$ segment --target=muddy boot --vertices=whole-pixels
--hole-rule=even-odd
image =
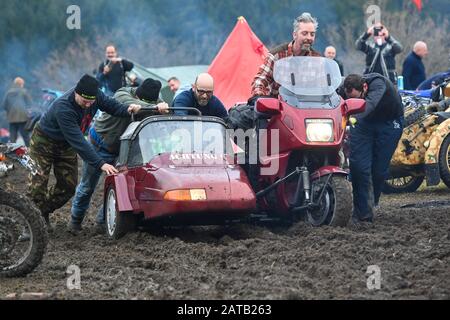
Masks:
[[[76,222],[71,220],[68,225],[67,227],[67,231],[73,235],[78,235],[82,230],[82,228],[81,223]]]
[[[95,233],[98,234],[105,234],[106,232],[106,228],[105,224],[97,223],[96,222],[95,229]]]
[[[50,221],[49,217],[50,213],[41,213],[46,223],[48,233],[53,233],[54,230],[50,222]]]

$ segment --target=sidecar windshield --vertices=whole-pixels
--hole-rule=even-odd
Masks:
[[[320,97],[333,95],[342,82],[342,77],[337,63],[331,59],[319,57],[289,57],[276,61],[274,68],[274,80],[284,88],[293,94],[299,96],[313,96]]]

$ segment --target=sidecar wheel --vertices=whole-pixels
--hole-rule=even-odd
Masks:
[[[382,192],[385,194],[391,194],[410,193],[415,192],[422,184],[425,178],[424,176],[414,177],[416,176],[408,176],[406,177],[396,178],[390,179],[385,181],[382,188]]]
[[[116,192],[114,188],[110,187],[107,192],[105,202],[105,207],[106,223],[106,233],[109,238],[117,240],[123,237],[129,232],[135,231],[137,219],[135,215],[131,212],[121,212],[118,208]]]

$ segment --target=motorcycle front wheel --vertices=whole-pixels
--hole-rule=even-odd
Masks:
[[[314,201],[320,201],[317,208],[307,210],[307,221],[313,226],[317,227],[325,225],[339,227],[343,227],[347,226],[351,218],[353,209],[353,200],[351,183],[347,180],[345,176],[334,175],[326,186],[325,185],[327,178],[325,177],[320,178],[320,180],[313,182]],[[319,200],[321,194],[324,187],[325,186],[322,198]]]
[[[6,191],[0,188],[0,277],[19,277],[24,276],[33,271],[41,262],[46,250],[48,237],[46,225],[39,211],[30,200],[14,192]]]

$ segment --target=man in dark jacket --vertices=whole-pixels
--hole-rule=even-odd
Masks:
[[[225,120],[228,116],[228,113],[222,103],[217,97],[213,95],[214,91],[214,81],[211,75],[202,72],[197,78],[191,90],[185,91],[178,95],[173,102],[172,107],[175,108],[194,108],[200,110],[203,116],[213,116],[221,118]],[[175,110],[175,115],[187,115],[188,111]]]
[[[426,76],[425,67],[422,60],[424,58],[428,55],[428,49],[426,43],[419,40],[414,46],[412,52],[408,55],[403,64],[404,90],[416,90],[422,82],[426,80]]]
[[[74,194],[78,176],[78,167],[77,154],[90,165],[110,175],[118,172],[112,165],[108,164],[100,157],[86,140],[83,135],[89,127],[92,120],[98,109],[111,114],[122,117],[128,117],[130,113],[139,111],[142,106],[134,104],[126,105],[118,102],[102,93],[99,89],[99,82],[94,78],[85,74],[80,80],[75,88],[70,90],[55,101],[36,126],[31,137],[30,156],[35,160],[42,170],[40,175],[32,176],[29,193],[31,198],[40,210],[49,225],[49,214],[63,206]],[[49,177],[52,166],[56,179],[56,185],[47,191]]]
[[[366,69],[364,74],[375,73],[380,74],[391,80],[393,84],[397,84],[397,80],[395,56],[403,51],[402,45],[391,35],[386,27],[380,24],[378,24],[368,29],[356,42],[356,48],[366,54]],[[373,36],[373,41],[368,41]]]
[[[120,146],[120,138],[131,122],[131,117],[119,117],[106,113],[102,113],[89,130],[89,142],[98,154],[106,163],[113,164],[119,154]],[[81,181],[76,190],[76,194],[72,203],[72,216],[69,225],[69,231],[76,233],[81,231],[81,226],[90,203],[91,199],[103,171],[95,167],[84,161],[83,165]],[[133,104],[139,104],[145,107],[156,107],[154,114],[162,114],[168,112],[168,105],[158,99],[162,84],[158,80],[147,79],[137,88],[123,88],[118,90],[114,96],[115,100],[126,105]],[[98,212],[96,219],[98,230],[103,230],[104,222],[104,218],[103,205]]]
[[[336,58],[337,53],[336,52],[336,48],[332,46],[328,46],[325,50],[324,52],[324,56],[335,61],[338,65],[342,76],[344,76],[344,68],[342,63],[338,60]]]
[[[344,82],[345,98],[361,98],[366,100],[366,108],[364,112],[355,116],[351,130],[350,149],[350,170],[353,187],[354,207],[353,220],[356,221],[373,222],[373,208],[379,204],[382,186],[388,175],[389,164],[403,131],[403,105],[397,90],[390,80],[378,74],[369,74],[364,76],[356,75],[349,75]]]
[[[2,104],[2,108],[6,111],[7,115],[7,119],[9,123],[10,137],[10,141],[14,143],[16,142],[18,137],[18,133],[20,132],[26,146],[29,146],[29,140],[30,140],[28,132],[25,130],[25,126],[28,119],[28,115],[27,108],[31,105],[32,101],[30,96],[24,87],[25,83],[23,79],[18,77],[14,81],[13,86],[6,94]]]
[[[97,78],[104,89],[106,95],[113,96],[116,91],[121,88],[126,86],[126,81],[125,74],[130,71],[134,68],[134,64],[131,62],[126,60],[119,57],[118,56],[116,48],[112,45],[108,45],[106,48],[106,61],[101,63],[99,67],[99,71],[97,75]]]

